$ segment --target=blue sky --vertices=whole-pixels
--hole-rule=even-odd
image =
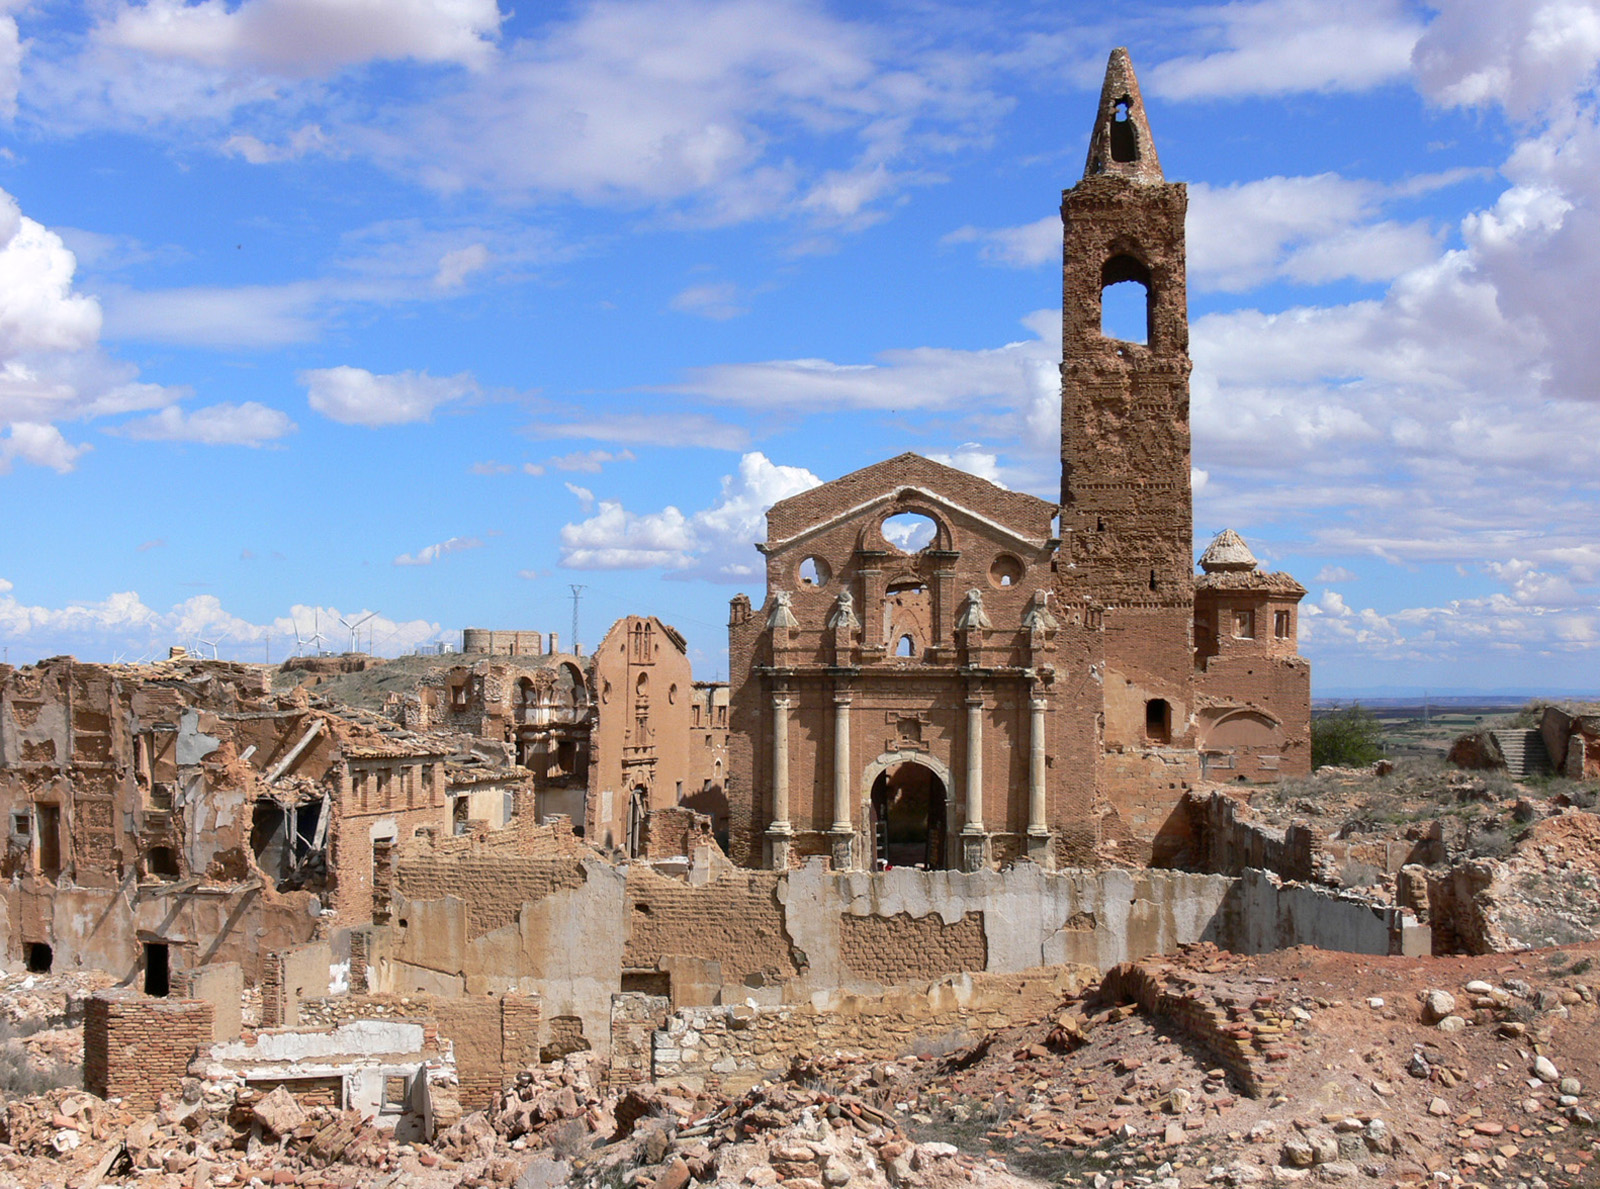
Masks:
[[[392,654],[471,625],[570,631],[569,583],[582,583],[585,642],[626,611],[655,612],[686,631],[701,676],[725,673],[726,600],[740,589],[760,597],[762,510],[776,499],[908,448],[1050,498],[1058,491],[1059,191],[1078,180],[1108,49],[1130,46],[1167,177],[1188,182],[1197,547],[1227,525],[1308,587],[1301,639],[1318,687],[1595,688],[1600,358],[1593,297],[1600,288],[1600,3],[1590,0],[1143,5],[886,3],[853,5],[747,0],[502,5],[486,0],[223,0],[20,4],[0,2],[0,502],[0,638],[12,663],[66,651],[99,660],[214,639],[222,656],[281,659],[311,627],[370,612],[375,650]]]

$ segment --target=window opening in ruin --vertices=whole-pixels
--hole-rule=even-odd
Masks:
[[[1101,335],[1107,338],[1130,343],[1148,344],[1154,295],[1148,267],[1129,255],[1118,255],[1105,262],[1102,268],[1101,291]]]
[[[1234,615],[1234,637],[1244,639],[1253,639],[1255,635],[1255,622],[1253,610],[1237,610]]]
[[[945,825],[946,794],[943,782],[930,769],[913,761],[891,766],[874,781],[871,797],[872,829],[878,866],[906,866],[932,870],[946,867]]]
[[[11,817],[12,827],[11,831],[14,836],[25,839],[31,835],[31,818],[28,810],[13,810]]]
[[[453,707],[458,710],[466,708],[468,700],[468,687],[464,678],[459,683],[451,685],[451,697]]]
[[[997,588],[1008,588],[1020,582],[1025,572],[1023,564],[1019,559],[1008,554],[1001,554],[994,559],[989,571],[989,578],[991,585]]]
[[[375,839],[372,845],[372,920],[376,923],[386,923],[389,918],[390,890],[393,867],[393,839]],[[467,803],[463,797],[457,805],[463,806]]]
[[[34,942],[27,945],[26,954],[26,970],[30,973],[44,974],[51,971],[53,964],[53,949],[48,943]]]
[[[915,656],[915,643],[913,639],[910,635],[902,635],[898,643],[896,650],[896,655],[900,657],[910,658]]]
[[[905,553],[912,554],[920,552],[934,541],[937,535],[938,525],[931,517],[921,513],[905,512],[886,518],[881,525],[881,532],[886,541],[893,547]]]
[[[813,556],[803,559],[798,569],[799,584],[803,587],[824,587],[831,578],[831,569],[823,559]]]
[[[50,879],[56,879],[61,873],[61,813],[59,805],[41,803],[34,806],[38,827],[38,863],[41,874]]]
[[[1274,612],[1274,634],[1277,639],[1287,639],[1290,635],[1290,613],[1284,609]]]
[[[1158,582],[1156,570],[1152,569],[1149,574],[1149,589],[1153,592],[1158,590]]]
[[[167,997],[170,992],[170,984],[169,947],[167,943],[145,943],[144,948],[145,967],[144,984],[144,994],[154,997]]]
[[[452,833],[459,836],[467,833],[469,829],[470,799],[466,796],[458,796],[451,799],[452,807],[451,811]]]
[[[393,1114],[404,1113],[408,1092],[408,1078],[404,1075],[385,1075],[384,1080],[383,1099],[380,1110],[384,1114]]]
[[[1151,742],[1170,743],[1171,731],[1171,706],[1165,699],[1152,699],[1146,702],[1146,719],[1145,723],[1146,735]]]
[[[630,797],[626,830],[626,850],[630,858],[639,858],[643,845],[643,830],[647,807],[648,791],[641,785],[635,789]]]
[[[1130,163],[1139,160],[1139,151],[1136,128],[1129,117],[1131,102],[1131,97],[1124,96],[1117,101],[1110,127],[1110,144],[1112,160],[1121,163]]]
[[[181,871],[177,853],[171,847],[157,846],[152,848],[145,854],[145,867],[148,875],[157,880],[164,881],[176,880],[180,877]]]

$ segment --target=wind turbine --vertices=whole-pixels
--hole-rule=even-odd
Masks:
[[[320,631],[320,608],[314,614],[314,632],[305,642],[315,645],[315,655],[323,655],[322,643],[327,639]]]
[[[213,660],[219,659],[217,646],[222,641],[228,639],[228,634],[226,631],[220,634],[217,640],[209,640],[199,639],[198,644],[209,646],[213,649]]]
[[[357,634],[357,629],[375,616],[377,612],[370,612],[353,622],[339,615],[339,622],[345,626],[350,632],[351,641],[350,652],[354,653],[358,651]]]

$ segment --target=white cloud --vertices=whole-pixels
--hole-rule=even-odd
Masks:
[[[308,639],[320,623],[327,648],[344,648],[338,608],[295,604],[287,614],[259,624],[229,612],[215,595],[197,595],[162,611],[153,610],[133,591],[117,592],[97,601],[82,600],[59,607],[26,604],[15,596],[12,583],[0,578],[0,632],[10,643],[13,664],[28,658],[72,653],[86,660],[165,658],[169,646],[197,647],[199,639],[218,640],[221,658],[258,661],[269,656],[276,662],[295,649],[295,638]],[[377,653],[396,656],[438,636],[441,625],[424,620],[399,621],[377,614],[361,629],[364,640],[370,628]],[[367,611],[345,615],[352,621]]]
[[[568,422],[543,421],[527,426],[525,432],[535,437],[547,439],[587,439],[623,444],[667,447],[690,446],[723,450],[743,450],[749,445],[750,435],[745,429],[699,412],[684,410],[668,414],[636,413],[605,414]]]
[[[437,407],[476,394],[479,388],[469,372],[443,378],[412,371],[383,375],[346,365],[300,372],[298,380],[308,388],[308,402],[314,410],[340,423],[377,427],[429,420]]]
[[[605,464],[636,461],[632,451],[626,449],[616,452],[597,449],[548,458],[545,465],[563,471],[599,474]]]
[[[215,346],[263,347],[316,339],[321,329],[318,310],[330,297],[327,286],[311,280],[274,285],[198,286],[164,290],[135,291],[117,287],[106,287],[107,337],[140,341]]]
[[[21,81],[21,73],[24,50],[15,17],[8,14],[0,17],[0,118],[10,121],[17,114],[17,99]]]
[[[941,242],[947,244],[975,242],[980,244],[979,256],[987,262],[1019,268],[1030,268],[1053,262],[1059,265],[1062,257],[1063,226],[1059,215],[1051,215],[1034,222],[1014,227],[991,229],[966,226],[946,235]]]
[[[273,442],[295,431],[298,427],[284,412],[252,401],[240,404],[224,403],[186,411],[173,404],[153,415],[125,423],[115,432],[136,440],[194,442],[211,445],[239,445],[256,447]]]
[[[1593,84],[1593,76],[1600,59],[1600,5],[1591,0],[1458,0],[1437,6],[1437,12],[1416,47],[1413,60],[1420,88],[1438,103],[1455,106],[1501,106],[1518,118],[1530,117],[1546,107],[1565,103],[1577,92]]]
[[[930,460],[971,473],[1003,487],[1002,472],[996,452],[984,448],[980,443],[967,442],[950,452],[931,452],[926,455]]]
[[[737,286],[730,282],[697,284],[684,289],[674,296],[669,303],[670,308],[678,312],[693,314],[715,320],[726,320],[748,313],[748,307],[739,303]]]
[[[589,489],[570,482],[564,482],[566,489],[577,498],[583,511],[586,513],[592,510],[595,500],[593,492]]]
[[[1175,99],[1260,96],[1306,92],[1360,91],[1405,76],[1422,28],[1410,6],[1399,0],[1347,0],[1333,5],[1320,0],[1261,0],[1257,2],[1199,6],[1186,14],[1197,38],[1216,47],[1162,61],[1140,77],[1149,92]]]
[[[484,543],[481,539],[474,537],[453,537],[444,541],[427,546],[414,553],[404,553],[395,557],[392,564],[399,566],[425,566],[432,565],[441,558],[456,553],[483,547]]]
[[[1352,571],[1342,566],[1330,565],[1322,568],[1317,574],[1315,580],[1320,583],[1344,583],[1358,580],[1358,575]]]
[[[311,154],[331,154],[334,145],[320,125],[306,124],[288,134],[281,144],[268,144],[250,134],[233,134],[221,146],[224,154],[239,157],[251,164],[261,165],[295,160]]]
[[[518,469],[514,465],[506,463],[500,463],[494,460],[487,460],[472,463],[468,469],[471,474],[482,476],[490,476],[514,473]]]
[[[140,4],[119,5],[96,25],[91,36],[98,43],[157,59],[175,59],[224,70],[257,70],[289,76],[325,74],[368,61],[404,59],[482,66],[489,60],[502,17],[494,0],[246,0],[230,9],[220,0],[205,0],[191,5],[180,0],[147,0]]]
[[[819,485],[822,480],[804,468],[775,465],[758,451],[742,456],[737,475],[724,476],[719,499],[709,507],[688,517],[671,505],[656,513],[638,514],[626,511],[619,502],[602,500],[594,516],[561,529],[562,565],[575,569],[666,569],[680,576],[727,582],[750,580],[762,571],[753,544],[765,539],[764,516],[774,502]]]
[[[434,283],[439,289],[459,289],[470,275],[487,267],[494,257],[485,244],[475,243],[470,245],[447,252],[440,258],[438,270],[434,278]]]
[[[11,422],[0,440],[0,475],[8,472],[15,460],[53,469],[62,474],[72,471],[81,455],[92,449],[88,444],[70,444],[55,425],[21,422]]]

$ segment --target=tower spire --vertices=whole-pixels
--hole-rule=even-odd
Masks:
[[[1091,141],[1084,176],[1118,175],[1139,183],[1158,183],[1164,180],[1136,77],[1126,48],[1118,47],[1110,54]]]

